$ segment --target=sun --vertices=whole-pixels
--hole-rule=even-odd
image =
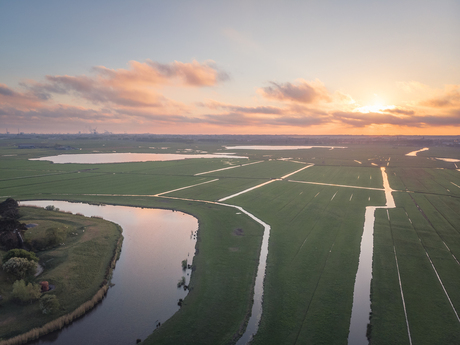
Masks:
[[[374,94],[374,103],[373,105],[369,105],[358,107],[354,109],[354,112],[369,113],[383,113],[388,110],[393,109],[396,107],[393,105],[386,105],[384,100],[376,94]]]
[[[373,104],[375,105],[370,105],[359,107],[354,109],[354,112],[369,113],[384,113],[386,110],[393,109],[396,107],[393,105]]]

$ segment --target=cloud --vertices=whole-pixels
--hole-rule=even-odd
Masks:
[[[195,104],[202,107],[206,107],[210,109],[222,109],[240,113],[259,114],[282,114],[284,110],[278,107],[270,106],[260,106],[252,107],[242,106],[227,104],[219,102],[213,100],[206,102],[199,102]]]
[[[322,82],[318,80],[311,82],[302,79],[298,79],[295,84],[289,82],[285,83],[280,83],[270,82],[271,86],[265,87],[258,90],[261,95],[266,98],[282,101],[287,101],[310,104],[321,102],[321,101],[328,102],[332,102],[332,97],[327,90]]]
[[[172,85],[181,87],[198,87],[213,86],[228,79],[228,75],[218,69],[212,61],[201,63],[194,60],[190,63],[184,63],[176,61],[170,64],[162,64],[148,60],[143,63],[130,60],[128,69],[112,69],[102,66],[93,67],[94,76],[81,75],[77,76],[46,76],[44,82],[36,82],[22,83],[22,85],[32,92],[38,99],[51,99],[53,94],[62,95],[73,95],[96,104],[110,104],[126,107],[162,107],[168,100],[160,94],[158,89],[165,85]]]
[[[415,111],[414,110],[404,109],[399,107],[396,107],[392,108],[388,108],[384,110],[384,112],[396,114],[405,115],[414,115],[415,113]]]
[[[228,80],[229,78],[228,73],[218,70],[214,62],[210,61],[201,64],[194,60],[192,63],[184,63],[176,61],[171,64],[161,64],[156,62],[148,61],[147,64],[167,78],[179,78],[185,85],[192,86],[213,86],[220,82]]]
[[[0,84],[0,105],[22,108],[34,108],[42,105],[43,100],[32,92],[18,92],[10,88],[4,84]]]
[[[334,120],[354,127],[364,127],[372,125],[394,125],[398,126],[423,127],[436,126],[434,127],[443,126],[460,126],[460,108],[456,113],[454,112],[449,115],[417,115],[401,116],[385,113],[372,113],[350,112],[345,112],[337,111],[332,114]]]
[[[447,85],[443,91],[439,96],[420,102],[421,105],[436,108],[447,108],[456,107],[460,106],[460,85]]]

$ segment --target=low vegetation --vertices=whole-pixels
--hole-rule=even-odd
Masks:
[[[35,253],[20,249],[14,249],[7,252],[2,251],[3,268],[0,272],[0,294],[3,298],[0,316],[0,339],[6,339],[43,326],[64,315],[74,315],[72,319],[82,315],[81,311],[75,314],[75,310],[95,296],[102,287],[106,290],[107,268],[111,266],[121,235],[121,229],[115,224],[108,221],[30,207],[20,207],[20,222],[37,225],[25,232],[25,245],[37,250],[33,244],[35,240],[46,238],[50,229],[61,229],[61,240],[50,244]],[[42,293],[39,281],[47,281],[55,287],[52,291]],[[38,260],[44,271],[38,277],[34,277]],[[56,325],[52,329],[58,329]],[[60,241],[64,241],[61,246]]]

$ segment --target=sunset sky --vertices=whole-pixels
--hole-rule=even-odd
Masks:
[[[279,134],[460,135],[460,0],[319,1],[87,1],[0,1],[0,132],[69,133],[87,133],[96,127],[98,132],[173,134]]]

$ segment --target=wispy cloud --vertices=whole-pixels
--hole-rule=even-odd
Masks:
[[[214,63],[210,62],[200,63],[194,60],[190,63],[174,62],[170,64],[162,64],[148,60],[143,63],[131,61],[128,69],[112,69],[102,66],[93,67],[94,76],[46,76],[44,82],[31,82],[21,84],[37,97],[43,99],[51,99],[53,94],[71,94],[96,104],[110,104],[126,107],[151,107],[155,108],[162,107],[169,101],[161,95],[158,89],[165,85],[174,85],[180,87],[198,87],[213,86],[228,79],[228,75],[224,72],[218,70]]]
[[[421,106],[422,105],[435,108],[445,108],[460,107],[460,85],[446,85],[442,93],[436,97],[426,100],[421,102]]]
[[[311,104],[312,103],[327,102],[331,102],[332,98],[322,82],[317,80],[310,82],[303,79],[299,79],[294,83],[287,82],[283,83],[270,82],[270,86],[259,89],[259,93],[265,98],[283,101],[288,101]]]

